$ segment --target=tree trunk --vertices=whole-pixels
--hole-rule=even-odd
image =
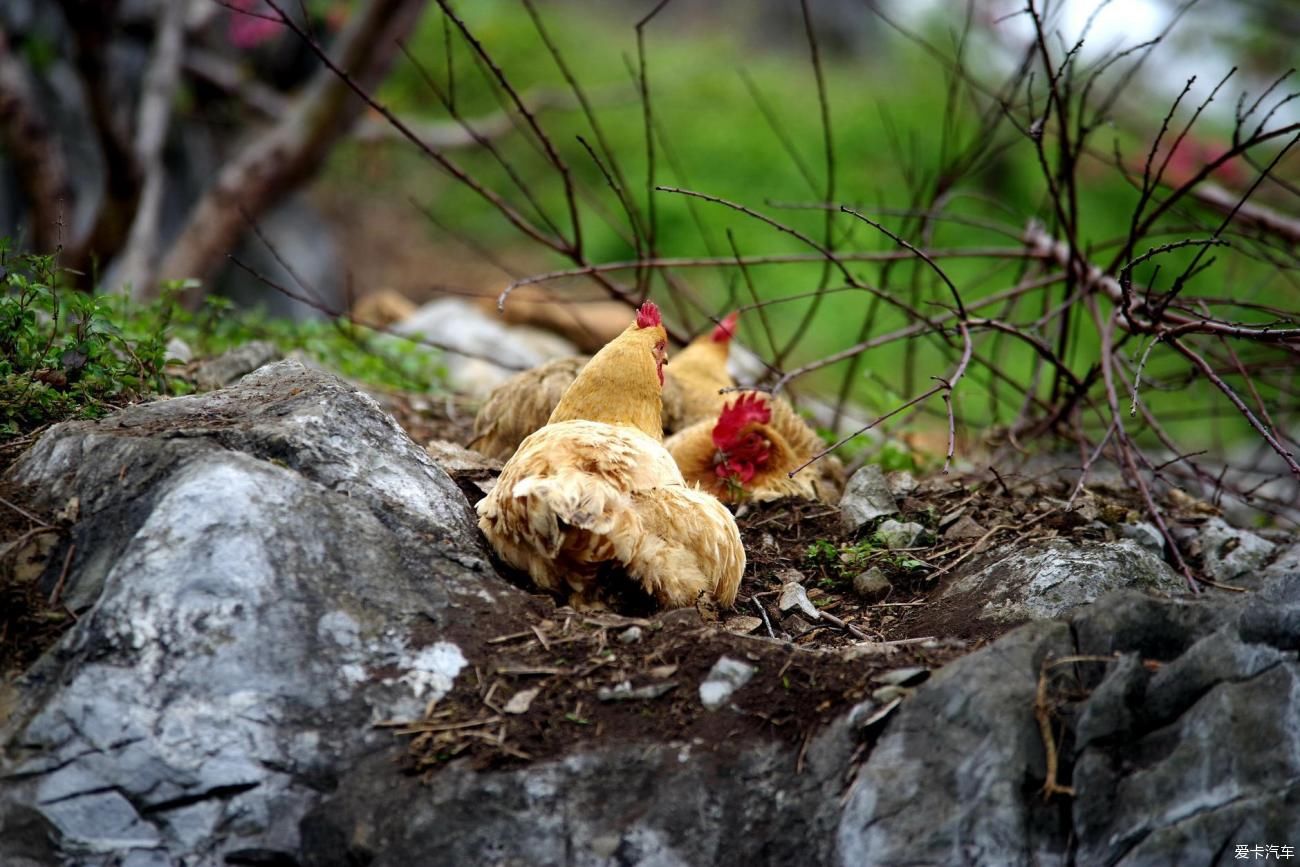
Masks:
[[[303,94],[294,100],[280,122],[247,144],[224,168],[194,208],[187,223],[159,268],[159,281],[190,278],[209,279],[226,254],[233,248],[250,220],[254,220],[317,172],[337,140],[348,132],[364,106],[341,78],[323,66],[314,76]],[[374,0],[362,5],[338,40],[337,64],[366,89],[373,89],[382,81],[397,51],[397,40],[411,32],[427,0]],[[136,287],[135,296],[142,299],[156,298],[160,287],[156,284]],[[186,303],[196,304],[207,290],[202,287],[187,294]]]

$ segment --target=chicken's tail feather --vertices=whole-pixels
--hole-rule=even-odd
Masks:
[[[701,593],[711,592],[724,607],[733,605],[745,565],[745,553],[734,520],[724,506],[714,497],[697,489],[670,486],[633,494],[634,509],[640,520],[640,532],[632,536],[620,536],[612,540],[620,560],[627,564],[629,574],[662,604],[679,607],[693,604]],[[683,521],[683,515],[689,515],[691,520]]]

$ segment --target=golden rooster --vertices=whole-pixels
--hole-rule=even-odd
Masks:
[[[586,358],[572,357],[554,360],[515,376],[493,389],[475,417],[473,438],[467,445],[486,456],[500,460],[507,460],[527,436],[544,425],[565,391],[574,381],[586,362]],[[732,312],[711,332],[695,339],[677,355],[666,370],[663,391],[663,429],[671,433],[700,419],[716,415],[725,399],[719,390],[735,384],[726,370],[730,343],[736,329],[738,313]]]
[[[617,588],[616,574],[627,576],[662,607],[693,605],[702,593],[711,593],[724,607],[733,604],[746,561],[735,518],[715,497],[688,485],[662,443],[661,423],[666,337],[656,305],[646,302],[632,325],[596,354],[566,390],[545,425],[527,437],[506,464],[494,489],[477,506],[480,528],[504,562],[527,572],[541,589],[567,593],[575,607],[600,607]]]
[[[822,450],[823,442],[786,401],[756,392],[745,392],[724,405],[716,417],[702,420],[670,437],[664,444],[687,479],[727,502],[752,501],[760,502],[790,497],[836,503],[843,484],[843,465],[831,455],[791,477],[789,473]]]

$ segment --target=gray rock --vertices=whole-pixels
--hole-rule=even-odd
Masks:
[[[918,486],[918,482],[912,474],[906,471],[893,471],[886,475],[886,483],[891,494],[895,497],[906,497],[915,491]]]
[[[853,588],[856,594],[868,600],[876,600],[886,597],[893,589],[891,582],[877,566],[871,568],[853,577]]]
[[[1230,583],[1243,576],[1257,576],[1273,554],[1277,546],[1248,531],[1228,525],[1221,517],[1208,519],[1201,529],[1200,544],[1205,572],[1214,580],[1223,583]]]
[[[1131,524],[1119,524],[1116,529],[1122,538],[1131,539],[1147,550],[1158,556],[1163,556],[1165,546],[1165,542],[1158,528],[1149,522],[1140,522]]]
[[[1300,572],[1290,572],[1275,577],[1270,585],[1246,602],[1240,615],[1238,625],[1241,638],[1247,642],[1267,644],[1285,650],[1300,651]]]
[[[13,467],[11,478],[34,486],[48,507],[79,497],[81,518],[71,531],[77,550],[63,596],[82,614],[75,627],[19,682],[21,701],[0,731],[6,759],[0,771],[0,863],[9,863],[10,822],[42,824],[62,856],[83,865],[109,864],[143,847],[192,864],[217,864],[236,850],[296,851],[299,820],[357,757],[389,742],[389,736],[370,727],[378,719],[417,716],[428,701],[448,691],[467,660],[458,642],[444,634],[452,623],[519,595],[490,573],[467,503],[447,477],[370,399],[331,377],[285,362],[265,368],[223,391],[135,406],[100,422],[71,422],[54,427]]]
[[[443,298],[428,303],[393,328],[396,333],[412,337],[424,338],[447,349],[446,362],[450,383],[459,390],[477,397],[485,397],[492,389],[519,371],[535,367],[549,360],[579,354],[573,344],[551,333],[523,326],[511,327],[463,299]]]
[[[979,539],[988,534],[988,530],[968,515],[962,515],[943,531],[943,537],[944,541],[957,541],[975,539]]]
[[[913,522],[900,522],[896,520],[890,519],[881,523],[876,532],[876,536],[888,549],[893,550],[911,548],[917,546],[921,537],[926,530],[921,524]]]
[[[1278,579],[1300,574],[1300,542],[1294,541],[1294,535],[1291,541],[1277,553],[1273,560],[1264,571],[1265,576],[1271,579]]]
[[[754,666],[724,655],[718,659],[699,687],[700,700],[708,710],[717,710],[725,704],[734,692],[744,686],[753,676],[755,672]]]
[[[1073,824],[1079,836],[1078,863],[1138,865],[1157,864],[1230,863],[1224,849],[1235,842],[1295,840],[1300,831],[1300,812],[1294,808],[1300,793],[1300,750],[1300,664],[1271,648],[1243,645],[1225,631],[1212,634],[1152,675],[1136,663],[1111,673],[1087,704],[1090,712],[1113,678],[1128,682],[1110,703],[1124,712],[1086,715],[1087,737],[1075,760]]]
[[[868,464],[859,469],[850,477],[840,501],[843,524],[851,532],[855,532],[868,523],[880,517],[897,514],[898,508],[887,481],[878,465]]]
[[[784,613],[794,611],[800,612],[813,621],[820,619],[820,613],[808,597],[806,590],[803,585],[797,582],[787,582],[782,588],[778,603],[779,610]]]
[[[433,785],[394,775],[390,758],[379,755],[365,761],[340,781],[337,792],[303,820],[301,863],[313,867],[409,867],[455,867],[484,864],[524,867],[602,867],[609,865],[824,865],[833,863],[834,831],[844,771],[858,742],[841,720],[811,738],[803,755],[802,774],[793,773],[800,746],[775,741],[755,743],[662,743],[653,741],[590,749],[562,758],[497,772],[478,772],[461,762],[440,770]]]
[[[177,361],[183,364],[189,363],[193,358],[193,352],[189,345],[184,341],[177,337],[173,337],[167,342],[165,351],[167,359]]]
[[[952,583],[941,597],[948,604],[967,603],[977,608],[979,619],[994,622],[1012,622],[1058,617],[1115,589],[1134,588],[1155,592],[1174,593],[1181,591],[1186,585],[1164,561],[1128,539],[1115,542],[1086,542],[1076,545],[1064,540],[1051,540],[1008,551],[995,551],[983,560],[984,565],[975,567]]]
[[[1064,655],[1073,651],[1068,627],[1060,623],[1034,623],[940,670],[899,706],[869,758],[854,778],[837,830],[836,864],[845,867],[909,864],[1063,864],[1066,845],[1054,827],[1057,808],[1044,808],[1026,781],[1043,778],[1045,766],[1032,710],[1039,668],[1046,655]]]
[[[195,380],[201,390],[210,390],[222,387],[231,383],[243,376],[280,357],[279,350],[275,345],[265,341],[251,341],[228,351],[220,356],[200,363],[195,375]]]

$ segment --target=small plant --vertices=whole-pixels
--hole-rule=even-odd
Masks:
[[[177,302],[188,283],[169,283],[159,300],[144,305],[118,294],[91,294],[75,290],[53,257],[10,252],[8,241],[0,238],[0,438],[13,437],[65,419],[99,417],[114,408],[149,396],[185,394],[194,390],[182,367],[168,366],[168,341],[179,337],[198,356],[211,357],[255,339],[271,341],[284,353],[298,350],[343,376],[390,389],[442,392],[446,376],[440,352],[419,344],[356,325],[345,319],[301,322],[273,319],[257,311],[235,311],[229,299],[209,295],[198,312],[187,311]]]
[[[63,275],[52,256],[10,253],[8,242],[0,238],[0,436],[13,436],[65,418],[100,416],[109,408],[167,388],[165,361],[165,331],[135,327],[116,315],[119,299],[65,289]]]
[[[834,543],[826,539],[817,539],[809,545],[805,553],[805,559],[810,565],[826,567],[838,563],[839,549]]]
[[[200,356],[215,356],[254,339],[274,343],[283,352],[300,351],[324,366],[346,377],[389,389],[440,393],[445,389],[446,369],[440,352],[410,340],[385,334],[357,325],[346,319],[297,321],[271,318],[259,311],[234,311],[229,299],[209,295],[198,313],[175,311],[172,334],[184,341]]]

